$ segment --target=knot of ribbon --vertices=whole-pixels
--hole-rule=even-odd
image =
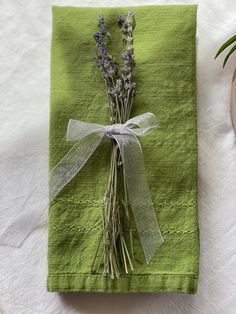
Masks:
[[[112,137],[113,133],[114,135],[121,134],[127,134],[128,132],[124,127],[124,125],[122,124],[113,124],[111,125],[105,126],[105,130],[106,130],[105,134],[109,137]]]
[[[85,164],[96,149],[105,136],[115,140],[119,148],[123,164],[127,187],[129,202],[132,210],[140,240],[147,263],[149,263],[156,251],[164,241],[158,224],[150,194],[145,172],[144,160],[141,146],[137,137],[146,135],[158,126],[156,116],[151,113],[144,113],[128,120],[126,123],[122,124],[103,125],[70,119],[68,125],[66,139],[75,143],[69,151],[49,173],[49,202],[51,202],[56,196],[75,176]],[[34,228],[29,226],[29,217],[32,222],[35,223],[43,210],[36,209],[35,216],[29,209],[17,216],[0,237],[0,241],[15,246],[20,245],[23,241]],[[33,200],[27,204],[37,206]],[[40,189],[40,187],[33,192],[35,196]]]

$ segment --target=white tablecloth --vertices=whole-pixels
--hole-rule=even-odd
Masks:
[[[47,254],[47,230],[46,226],[36,230],[29,236],[20,249],[5,247],[0,247],[0,312],[6,314],[31,314],[40,313],[45,314],[100,313],[104,314],[127,313],[190,314],[194,313],[213,314],[236,314],[236,145],[230,118],[230,88],[233,70],[236,63],[236,55],[232,57],[224,71],[222,67],[222,57],[214,61],[215,53],[220,44],[236,32],[236,0],[199,0],[198,19],[198,117],[199,143],[199,212],[201,249],[199,289],[197,295],[166,294],[135,294],[103,295],[70,293],[66,294],[50,293],[46,292]],[[51,4],[59,4],[91,6],[113,6],[145,4],[189,4],[193,1],[164,1],[90,0],[72,1],[27,0],[1,0],[0,5],[0,158],[0,229],[4,227],[24,205],[32,186],[46,173],[48,160],[48,138],[50,67]]]

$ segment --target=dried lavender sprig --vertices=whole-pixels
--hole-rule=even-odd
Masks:
[[[97,267],[98,272],[103,260],[104,275],[108,275],[112,278],[119,277],[120,273],[119,260],[116,247],[117,243],[117,238],[121,236],[117,230],[120,224],[119,209],[117,205],[117,165],[116,167],[117,159],[117,152],[118,148],[114,141],[112,141],[111,166],[108,181],[108,185],[104,200],[103,219],[103,235],[104,247],[102,256]],[[99,24],[100,32],[98,32],[93,36],[96,42],[98,50],[96,57],[96,63],[102,73],[106,85],[111,124],[116,122],[121,120],[119,110],[118,94],[119,88],[119,80],[117,83],[118,71],[118,67],[115,63],[113,57],[108,54],[104,40],[106,33],[104,18],[99,15]],[[94,267],[98,251],[97,250],[93,264]]]
[[[93,36],[96,42],[98,50],[95,59],[96,64],[100,70],[105,81],[107,92],[108,101],[110,114],[110,122],[114,124],[117,119],[121,122],[120,112],[120,108],[119,99],[121,95],[117,94],[116,81],[119,77],[118,70],[118,66],[112,56],[108,54],[106,47],[105,40],[106,36],[110,37],[110,36],[106,29],[106,26],[103,15],[99,15],[99,27],[100,31],[94,34]]]
[[[135,62],[134,58],[133,37],[133,33],[135,26],[135,16],[134,11],[130,10],[128,13],[127,17],[120,15],[118,17],[118,22],[120,26],[123,36],[122,35],[123,41],[127,48],[126,51],[122,55],[123,64],[122,71],[122,76],[125,92],[125,104],[124,104],[127,108],[126,113],[125,120],[128,120],[131,112],[132,106],[132,102],[136,89],[136,85],[134,81],[134,77],[135,73],[134,70]]]
[[[103,259],[104,275],[108,275],[112,278],[120,276],[120,263],[122,263],[127,274],[129,268],[133,271],[133,266],[123,233],[123,225],[120,213],[122,206],[127,220],[130,227],[128,201],[124,171],[119,149],[115,141],[112,141],[112,148],[110,174],[108,181],[108,185],[104,200],[103,223],[103,230],[104,248],[97,270],[99,270]],[[134,73],[133,69],[134,65],[133,49],[132,45],[133,41],[134,15],[131,10],[126,17],[121,16],[118,20],[121,25],[124,43],[127,47],[127,51],[122,56],[123,63],[122,74],[119,75],[118,67],[113,57],[109,55],[106,48],[105,39],[107,35],[105,20],[101,14],[99,17],[99,32],[93,35],[98,49],[96,57],[96,63],[102,73],[106,85],[110,114],[111,123],[123,123],[128,119],[130,112],[135,89],[135,84],[132,80]],[[123,180],[123,197],[118,190],[118,177],[120,173],[122,182]],[[131,253],[133,257],[132,237],[132,233],[130,233]],[[96,260],[98,249],[95,256]],[[121,173],[119,170],[121,167]],[[93,265],[95,264],[95,259]]]
[[[127,16],[120,15],[116,18],[118,18],[118,23],[121,29],[122,33],[123,42],[126,49],[122,54],[122,59],[123,63],[122,70],[122,82],[124,94],[123,99],[124,114],[123,115],[123,123],[129,119],[131,111],[133,100],[135,93],[136,85],[134,81],[134,76],[135,74],[134,69],[135,63],[134,58],[133,37],[133,33],[135,26],[135,16],[134,11],[129,11]],[[124,185],[123,183],[124,190],[122,202],[124,206],[125,214],[127,219],[128,225],[130,232],[130,237],[131,255],[134,261],[133,244],[133,240],[132,231],[130,223],[129,209],[128,204],[127,187],[124,170],[123,166],[123,177]],[[131,267],[132,270],[132,263],[130,263]],[[123,162],[120,159],[119,162]]]

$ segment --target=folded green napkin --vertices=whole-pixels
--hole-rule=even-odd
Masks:
[[[110,161],[110,144],[108,140],[104,140],[80,172],[59,194],[50,206],[49,213],[48,264],[48,291],[131,292],[150,292],[165,291],[195,293],[197,289],[199,265],[199,238],[197,208],[197,135],[196,112],[196,58],[195,53],[196,11],[197,7],[193,5],[181,6],[146,6],[134,7],[136,22],[134,37],[137,91],[134,102],[131,117],[147,112],[151,112],[158,116],[160,127],[149,135],[139,139],[141,143],[145,161],[146,173],[156,213],[164,239],[164,243],[157,252],[149,265],[146,264],[138,235],[133,221],[135,269],[131,274],[123,274],[120,278],[112,279],[103,276],[102,272],[91,274],[91,267],[101,233],[102,205],[107,183]],[[98,13],[104,14],[107,26],[112,36],[112,44],[108,49],[119,60],[122,49],[121,33],[117,26],[116,14],[127,14],[128,8],[99,8],[53,7],[53,23],[51,73],[50,155],[50,170],[57,164],[73,145],[65,140],[67,125],[70,118],[107,125],[109,120],[105,86],[100,73],[94,62],[95,44],[92,36],[98,29]]]

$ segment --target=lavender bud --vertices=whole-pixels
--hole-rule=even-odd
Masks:
[[[99,24],[104,24],[105,23],[104,16],[101,14],[99,14]]]
[[[100,43],[102,41],[102,37],[100,32],[96,32],[93,36],[94,40],[98,43]]]
[[[102,72],[102,74],[103,78],[107,79],[109,76],[107,72]]]
[[[98,45],[99,55],[102,56],[106,55],[107,53],[106,48],[104,43],[99,43]]]
[[[105,59],[102,64],[104,68],[108,68],[110,65],[111,64],[109,60]]]
[[[108,72],[112,77],[115,73],[114,68],[110,67],[110,70],[109,68]]]
[[[111,95],[115,96],[119,93],[118,92],[117,88],[113,87],[111,87],[109,93]]]
[[[133,18],[135,16],[135,12],[133,10],[129,10],[128,12],[128,16]]]
[[[136,87],[136,83],[134,81],[131,85],[131,90],[135,90]]]
[[[125,16],[123,15],[119,15],[117,16],[118,22],[123,23],[125,22]]]
[[[130,25],[127,30],[129,33],[132,33],[133,29],[132,25],[131,27]]]
[[[124,66],[123,69],[122,68],[124,74],[129,75],[127,74],[131,73],[132,70],[130,66]]]
[[[122,85],[122,80],[121,79],[117,79],[116,84],[116,85],[119,89]]]
[[[129,52],[127,53],[122,53],[122,59],[127,62],[130,62],[131,60],[131,56]]]
[[[118,74],[118,71],[119,69],[117,64],[115,64],[114,67],[115,74]]]
[[[126,83],[124,87],[126,90],[130,89],[130,84]]]

